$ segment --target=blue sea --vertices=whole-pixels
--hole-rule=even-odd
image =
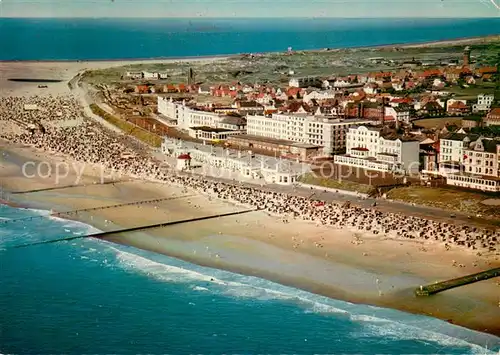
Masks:
[[[32,19],[0,18],[0,60],[93,60],[201,56],[274,51],[286,51],[289,46],[296,50],[368,46],[433,41],[496,34],[500,34],[500,17],[476,19],[339,19],[203,19],[50,19],[44,18]]]
[[[47,211],[14,208],[0,205],[0,219],[5,220],[35,216],[40,218],[0,224],[0,353],[37,354],[62,353],[102,353],[239,354],[261,353],[276,354],[290,353],[301,354],[335,353],[390,354],[494,354],[500,350],[500,338],[464,329],[432,318],[330,299],[261,279],[198,266],[173,258],[93,239],[85,239],[13,249],[17,245],[95,232],[93,227],[77,222],[50,217]]]

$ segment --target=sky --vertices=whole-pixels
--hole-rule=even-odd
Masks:
[[[449,18],[474,17],[500,17],[500,0],[211,0],[54,0],[0,0],[0,17],[191,17],[339,17],[343,18],[390,17],[445,17]]]

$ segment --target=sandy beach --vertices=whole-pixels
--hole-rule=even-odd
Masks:
[[[198,264],[261,277],[338,299],[392,308],[434,316],[473,329],[499,335],[498,320],[500,316],[498,281],[494,279],[448,291],[429,298],[416,298],[412,291],[419,285],[500,266],[500,261],[495,257],[479,257],[469,251],[456,248],[447,251],[442,243],[392,239],[371,235],[350,229],[338,229],[300,220],[291,220],[288,224],[261,211],[236,216],[177,225],[149,231],[111,236],[108,240],[177,257]],[[80,182],[86,186],[15,195],[14,202],[33,207],[65,211],[145,200],[172,197],[176,199],[153,204],[134,205],[71,215],[67,217],[90,224],[102,230],[109,230],[192,218],[244,209],[240,206],[173,185],[130,181],[107,185],[95,184],[98,169],[88,166]],[[9,191],[22,191],[55,186],[54,178],[24,178],[21,172],[23,162],[49,158],[29,148],[13,148],[4,144],[0,148],[7,156],[0,165],[2,186]],[[66,180],[59,181],[59,186],[71,185],[75,178],[74,173],[69,173]],[[451,266],[453,260],[465,266],[461,268]],[[50,161],[55,163],[63,157],[50,157]]]
[[[94,70],[138,64],[172,63],[173,62],[205,62],[209,63],[216,60],[223,60],[227,58],[226,56],[215,56],[213,57],[200,57],[178,58],[155,59],[133,60],[88,61],[0,61],[0,72],[2,72],[0,79],[0,97],[17,96],[31,96],[35,95],[44,96],[52,95],[55,96],[69,94],[68,82],[78,74],[88,70]],[[41,83],[37,82],[28,82],[12,81],[8,79],[35,79],[39,80],[43,79],[60,80],[60,82]],[[39,84],[47,85],[47,88],[38,88]]]

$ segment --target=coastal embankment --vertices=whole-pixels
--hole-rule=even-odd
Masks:
[[[262,211],[248,214],[161,228],[154,231],[115,235],[107,240],[172,256],[201,265],[257,276],[333,298],[397,309],[434,316],[469,328],[500,335],[497,280],[493,279],[444,292],[434,297],[416,298],[412,291],[419,285],[457,277],[500,265],[494,258],[479,257],[474,253],[458,248],[446,250],[442,243],[393,238],[365,233],[355,229],[340,229],[319,225],[298,219],[291,219],[287,223]],[[135,201],[165,198],[157,203],[119,206],[111,208],[80,213],[73,218],[105,231],[231,212],[241,208],[230,201],[224,201],[188,188],[162,183],[128,181],[104,185],[94,184],[98,179],[96,167],[87,166],[82,177],[82,186],[16,195],[15,202],[19,205],[63,211],[115,204],[125,204]],[[55,185],[54,177],[40,178],[26,178],[20,173],[24,161],[50,160],[54,163],[63,157],[49,157],[30,148],[15,147],[3,145],[2,151],[8,155],[1,163],[1,181],[4,188],[11,191],[46,188]],[[73,172],[58,184],[69,185],[76,178]],[[166,198],[196,193],[193,197],[167,200]],[[453,267],[453,262],[460,263],[463,267]]]

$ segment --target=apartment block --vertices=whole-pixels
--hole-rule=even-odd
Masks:
[[[272,114],[272,116],[251,115],[247,116],[247,135],[256,136],[290,141],[314,145],[323,147],[323,154],[329,156],[338,152],[343,152],[346,146],[346,133],[349,128],[360,124],[366,124],[368,120],[358,119],[336,119],[323,116],[314,116],[307,114]]]

